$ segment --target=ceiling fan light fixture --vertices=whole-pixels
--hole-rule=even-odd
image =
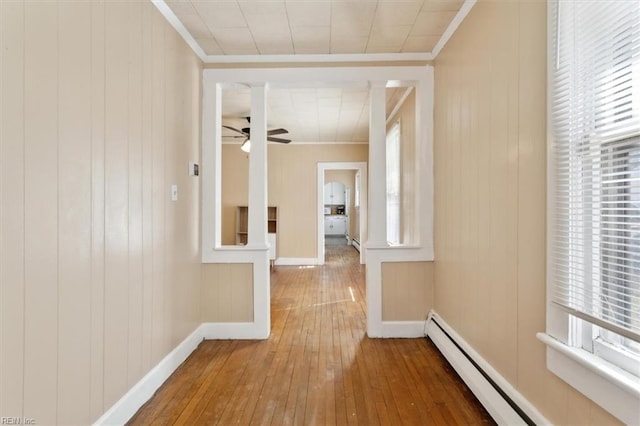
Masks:
[[[250,139],[246,139],[241,146],[241,150],[249,154],[251,146],[251,142]]]

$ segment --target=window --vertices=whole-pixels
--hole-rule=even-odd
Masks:
[[[401,134],[400,129],[400,123],[398,120],[387,133],[386,142],[387,204],[387,241],[392,244],[400,244],[400,214],[401,202],[400,198],[401,190],[401,175],[400,138]]]
[[[636,396],[640,390],[640,250],[640,3],[632,1],[605,1],[583,2],[560,1],[550,4],[550,121],[549,240],[549,298],[548,333],[566,346],[586,352],[595,360],[625,371],[629,376],[628,387]],[[640,419],[630,406],[627,415],[605,402],[600,404],[625,421]]]
[[[360,171],[357,171],[355,177],[355,184],[354,193],[355,191],[354,198],[354,207],[359,209],[360,205],[360,188],[361,182]]]

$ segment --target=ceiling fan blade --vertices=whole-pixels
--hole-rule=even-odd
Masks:
[[[267,135],[271,136],[272,135],[277,135],[287,133],[289,133],[288,130],[287,130],[283,128],[277,128],[279,129],[275,129],[269,130],[267,131]]]
[[[222,125],[222,127],[230,130],[234,131],[243,135],[246,135],[246,133],[241,130],[235,128],[230,126],[224,125]]]
[[[288,139],[277,138],[273,137],[267,137],[267,140],[273,142],[288,144],[292,141]]]
[[[245,139],[248,137],[245,135],[222,135],[222,138],[240,138]]]

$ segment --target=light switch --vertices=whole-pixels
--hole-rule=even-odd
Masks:
[[[193,162],[189,162],[189,176],[199,176],[199,166],[197,163]]]
[[[173,201],[177,201],[178,199],[178,186],[175,184],[174,183],[171,187],[171,200]]]

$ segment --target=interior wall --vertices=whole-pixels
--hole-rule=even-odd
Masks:
[[[553,424],[617,424],[615,419],[547,370],[545,364],[545,345],[536,339],[536,333],[545,330],[546,102],[546,3],[542,1],[501,2],[479,1],[435,61],[435,310]]]
[[[428,312],[433,308],[433,262],[382,262],[382,321],[424,321],[427,317]]]
[[[231,263],[221,264],[208,263],[202,265],[202,282],[200,302],[201,306],[201,322],[254,322],[253,264],[245,264]]]
[[[199,179],[187,176],[187,161],[199,159],[199,135],[201,63],[150,2],[53,2],[1,1],[0,6],[1,80],[0,149],[0,416],[31,418],[39,424],[91,424],[200,324]],[[178,202],[170,201],[170,184],[178,184]]]
[[[327,170],[325,173],[325,185],[330,182],[340,182],[345,185],[345,189],[349,189],[350,195],[350,203],[349,210],[346,212],[349,218],[349,229],[348,231],[351,238],[359,237],[359,232],[355,229],[358,222],[356,215],[356,210],[354,206],[355,188],[355,182],[356,170]]]
[[[291,258],[317,258],[317,202],[316,195],[317,163],[322,162],[366,162],[368,158],[368,144],[268,144],[268,205],[278,207],[278,257]],[[235,208],[240,200],[247,200],[247,186],[237,181],[243,177],[248,178],[248,156],[240,150],[240,146],[236,144],[222,144],[222,163],[222,245],[235,245]]]

